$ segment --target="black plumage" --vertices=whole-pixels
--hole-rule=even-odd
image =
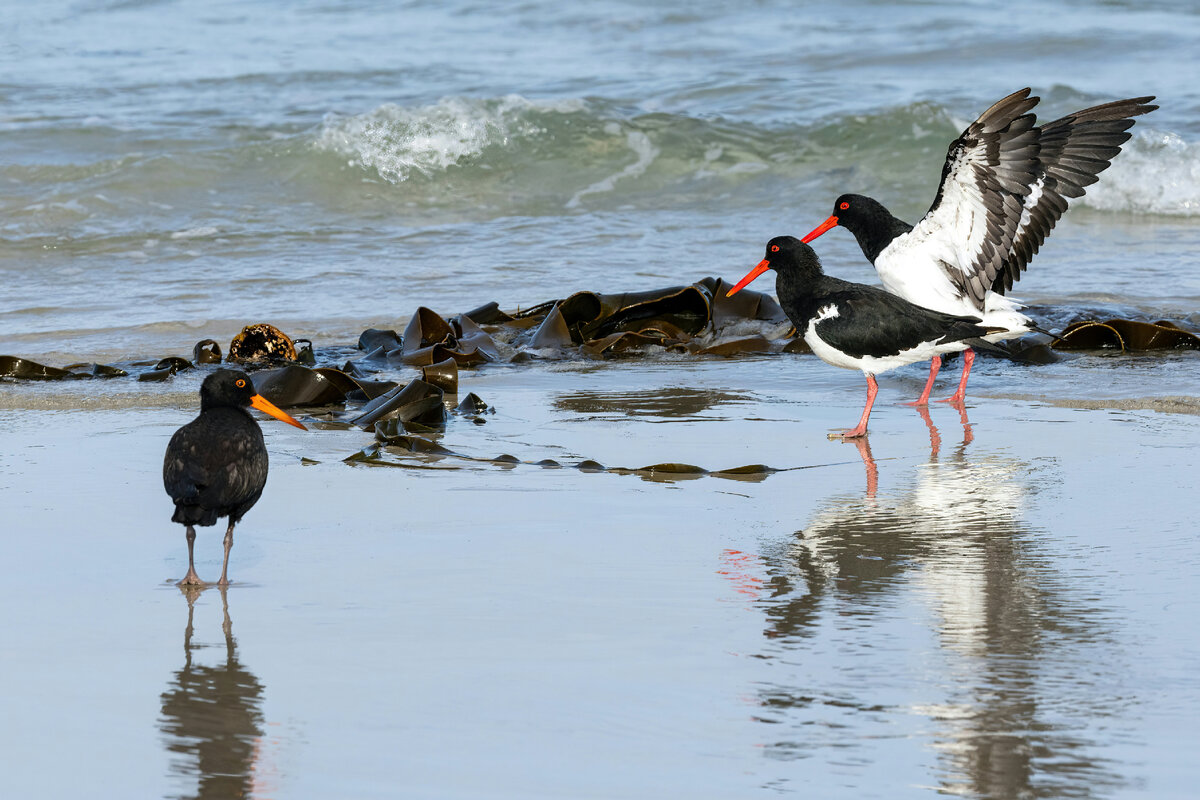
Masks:
[[[831,365],[862,370],[868,381],[868,399],[858,426],[841,434],[845,439],[864,435],[877,389],[874,375],[906,364],[927,360],[942,353],[965,350],[967,341],[995,333],[998,329],[981,325],[978,317],[952,315],[920,307],[882,289],[825,275],[817,256],[810,246],[792,236],[780,236],[768,242],[765,258],[728,293],[733,294],[768,269],[776,270],[776,291],[781,306],[814,353]]]
[[[224,544],[224,561],[219,585],[226,585],[228,562],[234,526],[261,497],[268,474],[268,457],[261,429],[247,409],[253,407],[300,428],[304,426],[257,394],[250,379],[243,371],[219,370],[205,378],[200,390],[201,410],[196,419],[174,432],[166,451],[163,470],[164,487],[176,506],[171,520],[186,526],[190,569],[180,585],[203,585],[194,569],[194,526],[213,526],[221,516],[229,518]]]

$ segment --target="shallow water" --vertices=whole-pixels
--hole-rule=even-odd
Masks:
[[[0,418],[7,451],[0,472],[20,558],[0,590],[9,617],[2,664],[10,695],[5,729],[6,779],[13,796],[75,797],[97,786],[134,796],[228,796],[231,783],[250,796],[475,796],[718,797],[819,792],[826,797],[921,797],[931,788],[972,797],[1187,797],[1192,789],[1193,713],[1199,694],[1193,584],[1200,553],[1192,528],[1198,418],[1144,411],[1066,409],[1024,401],[977,400],[966,413],[936,405],[928,427],[916,411],[896,404],[912,386],[884,383],[865,463],[856,445],[827,442],[823,433],[857,417],[855,375],[775,360],[496,369],[463,376],[496,410],[481,427],[456,417],[439,441],[467,457],[516,456],[520,465],[387,452],[388,466],[349,466],[340,460],[373,441],[365,432],[264,425],[273,458],[269,488],[237,531],[227,595],[209,589],[190,605],[170,583],[186,570],[186,548],[156,480],[164,439],[190,412],[156,405],[100,411],[48,411]],[[663,480],[533,465],[543,459],[634,467],[670,461],[716,469],[759,463],[786,470],[750,481],[705,477]],[[202,576],[220,570],[220,530],[202,529],[197,553]],[[55,769],[65,751],[80,769]],[[232,636],[222,634],[224,600]]]
[[[1200,427],[1200,355],[1080,353],[1042,367],[979,359],[966,414],[935,404],[928,419],[898,404],[921,391],[918,365],[883,376],[867,452],[824,436],[858,419],[863,379],[800,355],[700,358],[655,354],[625,360],[492,365],[462,373],[461,386],[496,407],[481,426],[456,417],[434,438],[454,456],[383,451],[376,463],[343,463],[374,438],[315,418],[309,434],[267,422],[271,484],[237,531],[229,592],[207,591],[190,603],[172,584],[186,571],[186,547],[158,478],[169,434],[194,414],[197,371],[155,385],[124,379],[0,385],[0,489],[9,567],[1,584],[0,680],[7,688],[0,734],[0,795],[18,797],[750,797],[1191,797],[1198,775],[1195,484]],[[1139,120],[1127,149],[1061,222],[1017,288],[1041,324],[1057,330],[1077,316],[1123,316],[1200,327],[1200,123],[1195,50],[1200,20],[1191,2],[1007,3],[1002,27],[989,4],[852,2],[798,10],[787,4],[525,3],[501,13],[472,3],[150,3],[46,3],[14,11],[0,36],[0,352],[57,364],[158,359],[266,320],[323,348],[350,348],[365,327],[400,327],[420,304],[449,315],[495,299],[508,309],[586,290],[639,290],[745,274],[770,236],[811,230],[843,190],[872,193],[911,221],[929,204],[948,141],[988,103],[1026,84],[1042,96],[1041,119],[1121,97],[1156,93],[1163,108]],[[876,282],[849,234],[836,230],[817,242],[831,274]],[[197,547],[201,575],[219,574],[220,531],[203,529]],[[638,469],[667,462],[704,468],[692,475]],[[579,470],[582,460],[633,472]],[[759,463],[775,472],[729,473]]]

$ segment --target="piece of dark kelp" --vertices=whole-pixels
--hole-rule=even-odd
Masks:
[[[145,382],[162,382],[178,372],[193,369],[193,364],[186,359],[177,356],[165,357],[157,362],[153,368],[138,375],[138,380]]]
[[[16,378],[26,380],[59,380],[71,377],[71,373],[67,370],[45,365],[19,357],[5,355],[0,357],[0,377]]]
[[[448,358],[443,361],[423,367],[422,372],[422,378],[425,382],[437,386],[447,395],[457,396],[458,392],[458,362],[453,358]]]
[[[401,338],[395,330],[387,329],[368,329],[363,331],[358,340],[358,349],[371,353],[382,349],[384,355],[392,350],[399,349],[401,345]]]
[[[123,377],[128,375],[127,371],[117,367],[90,362],[72,364],[62,368],[48,366],[21,357],[4,355],[0,357],[0,378],[14,378],[24,380],[57,380]]]
[[[1182,349],[1200,349],[1200,338],[1168,321],[1148,322],[1124,319],[1110,319],[1102,322],[1093,320],[1076,321],[1067,326],[1053,346],[1059,350],[1118,349],[1122,351],[1136,351]]]
[[[252,377],[256,390],[272,403],[280,407],[319,406],[344,403],[349,395],[356,392],[365,398],[378,396],[395,387],[396,383],[362,381],[333,368],[312,368],[296,364],[290,364],[279,368],[255,373]]]
[[[444,424],[446,417],[443,391],[438,387],[418,379],[403,386],[399,386],[373,399],[362,408],[360,414],[349,421],[365,430],[371,430],[378,420],[394,418],[402,422],[414,421],[427,425]]]
[[[193,362],[198,364],[221,363],[222,359],[222,350],[218,342],[212,339],[204,339],[197,343],[193,349]]]
[[[779,324],[789,321],[786,314],[776,300],[766,293],[743,289],[731,298],[727,296],[728,291],[733,287],[722,279],[707,278],[699,283],[712,282],[711,293],[713,300],[711,319],[713,327],[719,330],[731,323],[746,320],[756,320]]]
[[[499,309],[498,303],[493,301],[464,313],[462,316],[469,318],[478,325],[493,325],[512,322],[517,318]]]
[[[460,366],[470,366],[499,359],[499,352],[490,336],[469,318],[462,315],[447,320],[426,307],[419,307],[409,323],[402,338],[401,350],[403,363],[413,366],[428,366],[452,357]],[[389,362],[392,356],[389,352]]]
[[[228,361],[242,363],[262,361],[295,361],[297,356],[294,344],[290,338],[276,327],[266,323],[258,323],[245,327],[230,343]]]
[[[84,377],[105,378],[124,377],[129,374],[126,370],[113,366],[100,364],[93,362],[87,362],[68,365],[63,368],[75,376]]]

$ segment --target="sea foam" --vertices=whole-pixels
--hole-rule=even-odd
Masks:
[[[508,146],[513,140],[537,134],[542,129],[528,116],[531,111],[570,113],[582,107],[582,102],[536,103],[518,95],[510,95],[499,99],[479,100],[456,97],[443,98],[433,105],[410,108],[388,103],[364,114],[351,116],[328,114],[314,143],[315,148],[349,156],[349,165],[372,169],[388,182],[401,183],[417,173],[431,175],[479,155],[490,146]]]
[[[1150,131],[1136,135],[1113,161],[1112,166],[1101,175],[1099,182],[1087,188],[1087,193],[1077,202],[1100,210],[1180,216],[1200,216],[1200,143],[1186,141],[1174,134]]]

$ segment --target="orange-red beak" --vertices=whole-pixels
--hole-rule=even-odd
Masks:
[[[254,408],[280,420],[303,430],[308,430],[305,426],[258,394],[251,396],[251,406]]]
[[[838,217],[835,215],[830,217],[819,226],[801,239],[802,243],[808,243],[817,238],[833,227],[838,226]]]
[[[764,259],[757,265],[742,279],[731,289],[727,293],[727,297],[731,296],[742,289],[771,267],[768,259]]]

